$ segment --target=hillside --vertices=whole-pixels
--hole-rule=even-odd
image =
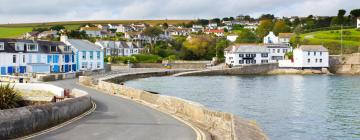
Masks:
[[[341,50],[341,31],[339,30],[330,30],[326,31],[320,31],[308,33],[300,35],[300,38],[301,44],[317,44],[321,45],[322,44],[329,49],[330,53],[333,54],[340,54]],[[343,53],[351,53],[358,52],[360,51],[359,46],[360,48],[360,31],[355,29],[344,29],[343,32]]]
[[[64,28],[71,30],[77,29],[81,26],[79,25],[88,24],[121,24],[142,23],[146,23],[151,25],[155,25],[164,23],[173,24],[178,24],[187,23],[193,20],[98,20],[94,21],[72,21],[56,22],[36,23],[30,23],[10,24],[0,24],[0,38],[10,38],[17,37],[23,34],[32,30],[32,28],[47,28],[56,25],[62,25],[66,27]]]

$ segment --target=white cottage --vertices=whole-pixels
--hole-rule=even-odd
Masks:
[[[280,60],[284,60],[285,58],[285,54],[292,51],[292,47],[288,44],[265,44],[266,47],[269,53],[269,62],[272,63],[276,63]]]
[[[266,47],[260,45],[254,44],[239,44],[241,45],[236,45],[226,48],[224,52],[225,56],[225,61],[226,65],[231,66],[247,65],[256,64],[264,64],[269,63],[269,55]]]
[[[265,44],[278,44],[279,43],[279,39],[273,32],[269,32],[269,34],[268,35],[264,37],[263,42]]]
[[[324,68],[328,68],[329,66],[329,54],[328,49],[321,45],[301,45],[301,46],[293,50],[293,59],[291,60],[280,60],[279,63],[279,67],[288,68],[298,68],[302,69],[306,68],[315,69]]]

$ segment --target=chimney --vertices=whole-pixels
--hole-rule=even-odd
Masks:
[[[60,41],[65,43],[66,42],[68,41],[68,36],[64,35],[61,35],[60,40]]]

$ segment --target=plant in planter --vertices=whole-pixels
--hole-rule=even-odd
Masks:
[[[291,62],[294,62],[293,53],[294,52],[287,52],[285,55],[286,58],[291,60]]]
[[[19,106],[19,102],[21,101],[21,97],[18,92],[14,90],[14,87],[10,87],[10,84],[5,85],[1,84],[0,85],[0,109],[7,109],[14,108]]]

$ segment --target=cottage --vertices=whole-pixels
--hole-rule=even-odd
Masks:
[[[124,33],[132,31],[132,27],[128,25],[120,24],[121,25],[117,26],[117,28],[116,32],[119,32]]]
[[[91,37],[102,37],[102,32],[101,34],[102,29],[97,27],[90,27],[86,26],[88,27],[82,27],[81,26],[80,31],[85,31],[86,34]]]
[[[235,42],[238,37],[238,35],[234,34],[230,35],[227,35],[226,39],[227,37],[227,41],[228,40],[232,42]]]
[[[294,35],[294,33],[279,33],[278,37],[279,41],[279,43],[286,44],[290,44],[290,40]]]
[[[265,44],[278,44],[279,43],[279,39],[273,32],[269,32],[269,34],[268,35],[264,37],[263,42]]]
[[[71,46],[72,50],[75,55],[75,62],[77,66],[76,69],[78,71],[96,70],[100,70],[104,69],[104,54],[103,50],[100,49],[100,47],[86,40],[74,39],[70,39],[69,40],[67,36],[61,36],[61,41],[70,46]]]
[[[196,33],[204,30],[204,27],[201,25],[193,25],[191,29],[191,32],[196,32]]]
[[[72,52],[69,46],[61,42],[45,41],[39,41],[16,39],[0,39],[0,71],[1,75],[10,75],[16,73],[22,74],[31,73],[48,73],[71,72],[75,71],[72,67],[76,67],[74,61]]]
[[[37,39],[38,35],[40,32],[36,31],[31,31],[33,32],[28,32],[21,36],[23,37],[20,38],[25,39],[33,39],[31,40]]]
[[[211,23],[209,24],[208,25],[208,29],[213,30],[217,29],[218,26],[217,23]]]
[[[219,37],[225,36],[224,35],[224,30],[207,30],[206,29],[205,34],[213,34]]]
[[[41,39],[46,38],[55,38],[60,37],[58,35],[58,31],[54,30],[48,30],[50,31],[45,31],[38,34],[37,37],[37,38]]]
[[[122,41],[97,41],[95,44],[99,46],[104,52],[104,56],[130,56],[134,54],[139,54],[141,50],[141,48],[137,45],[135,43]]]
[[[329,53],[327,49],[324,46],[320,45],[301,45],[301,46],[293,50],[293,58],[290,60],[280,60],[279,63],[279,67],[288,68],[298,68],[303,69],[308,68],[315,69],[328,68],[329,66]]]
[[[239,44],[241,45],[236,45],[226,48],[224,52],[225,56],[225,61],[226,65],[231,66],[247,65],[256,64],[264,64],[269,63],[269,54],[266,47],[260,45],[254,44]]]
[[[183,28],[179,27],[175,28],[177,27],[170,27],[172,28],[168,28],[167,31],[168,32],[170,36],[188,36],[190,34],[191,30],[192,29],[187,28]]]
[[[290,45],[286,44],[265,44],[266,47],[269,53],[269,62],[271,63],[275,63],[279,61],[280,60],[284,60],[285,58],[285,54],[292,51],[292,47]]]

